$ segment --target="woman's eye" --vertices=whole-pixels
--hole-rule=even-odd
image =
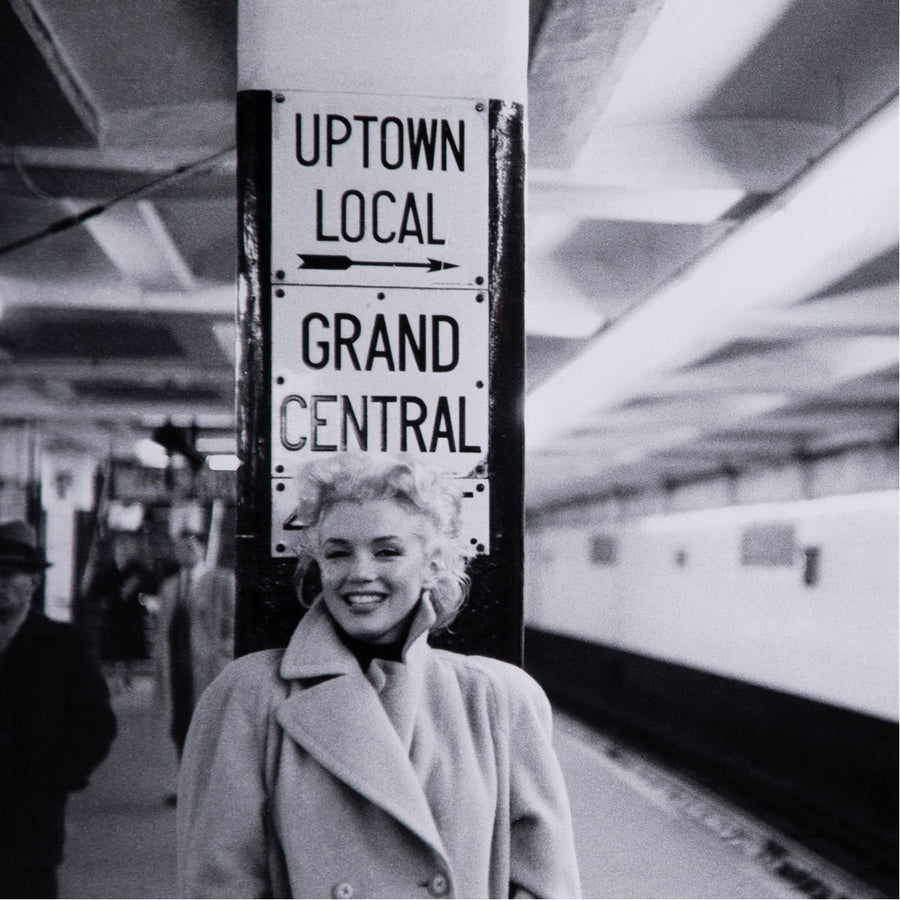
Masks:
[[[332,560],[344,558],[349,555],[348,551],[344,550],[329,550],[325,552],[324,557],[327,560]]]
[[[376,556],[386,558],[399,556],[403,555],[403,551],[401,549],[393,547],[385,547],[387,548],[382,548],[376,551]]]

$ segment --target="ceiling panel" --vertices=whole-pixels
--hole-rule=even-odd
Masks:
[[[708,475],[720,469],[896,436],[898,235],[896,135],[829,195],[817,220],[743,259],[727,254],[791,208],[792,197],[896,107],[898,77],[896,0],[762,0],[734,4],[716,0],[532,0],[530,11],[526,429],[528,433],[526,501],[529,509]],[[96,452],[125,448],[168,415],[220,432],[234,426],[233,393],[236,227],[234,128],[236,4],[233,0],[0,1],[0,183],[0,430],[29,417],[50,445]],[[98,213],[83,224],[64,229],[65,219],[92,206]],[[10,245],[52,227],[58,230],[11,251]],[[703,273],[724,266],[715,281]]]

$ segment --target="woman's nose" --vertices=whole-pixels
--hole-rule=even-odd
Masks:
[[[374,576],[374,570],[372,558],[367,554],[354,554],[351,559],[349,575],[351,579],[360,581],[371,580]]]

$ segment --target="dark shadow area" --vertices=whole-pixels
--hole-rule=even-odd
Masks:
[[[875,717],[633,653],[568,637],[530,629],[526,631],[526,667],[558,705],[684,772],[824,858],[893,898],[898,894],[898,725]]]

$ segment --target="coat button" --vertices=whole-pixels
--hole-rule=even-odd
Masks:
[[[348,882],[340,882],[333,887],[332,892],[332,897],[336,900],[348,900],[353,897],[353,886]]]
[[[428,889],[432,896],[439,897],[445,896],[449,888],[448,880],[445,875],[438,873],[431,878],[428,884]]]

